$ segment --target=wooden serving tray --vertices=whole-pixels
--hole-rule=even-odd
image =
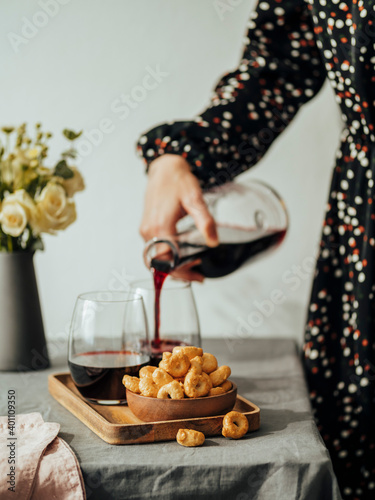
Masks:
[[[207,436],[221,435],[223,415],[207,417],[146,423],[136,417],[127,406],[108,406],[92,404],[83,399],[76,388],[69,373],[58,373],[49,375],[48,382],[49,392],[55,399],[102,439],[110,444],[136,444],[175,440],[176,434],[180,428],[189,428],[201,431]],[[238,395],[234,409],[246,415],[249,422],[249,431],[257,431],[260,426],[260,410],[256,405]]]

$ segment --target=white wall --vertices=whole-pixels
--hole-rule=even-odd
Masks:
[[[213,0],[145,0],[136,2],[131,0],[65,0],[66,5],[57,4],[55,0],[20,0],[1,5],[0,32],[2,41],[0,110],[1,124],[41,121],[45,127],[55,133],[54,159],[64,144],[58,133],[65,127],[93,131],[105,117],[111,120],[113,130],[83,160],[80,166],[87,183],[86,191],[76,196],[79,221],[56,237],[45,237],[46,251],[37,255],[36,262],[46,328],[50,337],[63,333],[69,321],[76,296],[79,292],[118,286],[133,277],[147,275],[141,257],[143,245],[138,230],[146,180],[141,162],[134,154],[134,143],[141,132],[158,122],[191,117],[205,106],[211,88],[222,72],[234,67],[239,57],[247,19],[254,2],[243,1],[219,16]],[[286,200],[291,216],[291,227],[286,243],[271,256],[226,278],[195,286],[203,336],[232,334],[290,336],[301,340],[312,275],[287,283],[281,277],[316,253],[340,127],[340,119],[331,89],[326,86],[319,97],[308,104],[263,161],[248,175],[260,178],[272,184]],[[110,108],[122,93],[129,94],[142,80],[150,66],[169,74],[124,119]],[[268,300],[274,288],[280,288],[288,299],[268,317],[252,316],[259,327],[239,327],[256,308],[254,302]],[[47,23],[33,31],[29,28],[28,37],[14,49],[10,40],[10,32],[21,36],[26,19],[34,23]],[[44,20],[40,13],[43,2],[59,10]]]

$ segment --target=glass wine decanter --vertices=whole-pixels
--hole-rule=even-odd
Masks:
[[[244,264],[258,256],[278,247],[284,239],[288,228],[288,215],[286,207],[282,199],[274,189],[262,182],[253,180],[247,183],[232,182],[206,192],[204,196],[207,205],[216,222],[219,242],[218,246],[213,248],[206,245],[204,238],[198,230],[190,216],[185,217],[177,224],[178,234],[160,238],[155,237],[145,244],[144,259],[147,267],[168,274],[180,266],[192,260],[198,259],[202,262],[193,268],[208,278],[222,277],[235,271]]]

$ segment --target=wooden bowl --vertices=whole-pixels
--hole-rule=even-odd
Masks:
[[[148,397],[133,393],[127,389],[126,394],[127,403],[133,414],[143,421],[148,422],[154,422],[172,420],[177,420],[191,418],[197,418],[224,414],[231,410],[235,405],[237,394],[237,387],[234,383],[232,389],[226,393],[214,396],[198,398],[185,398],[180,400],[174,399],[160,399]]]

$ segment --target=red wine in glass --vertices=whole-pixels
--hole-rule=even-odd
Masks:
[[[148,364],[150,360],[149,356],[130,351],[114,351],[104,350],[102,351],[94,351],[77,354],[68,361],[70,372],[76,387],[84,398],[93,403],[113,405],[126,403],[126,395],[125,388],[122,383],[122,379],[125,374],[133,376],[138,376],[140,368]]]

